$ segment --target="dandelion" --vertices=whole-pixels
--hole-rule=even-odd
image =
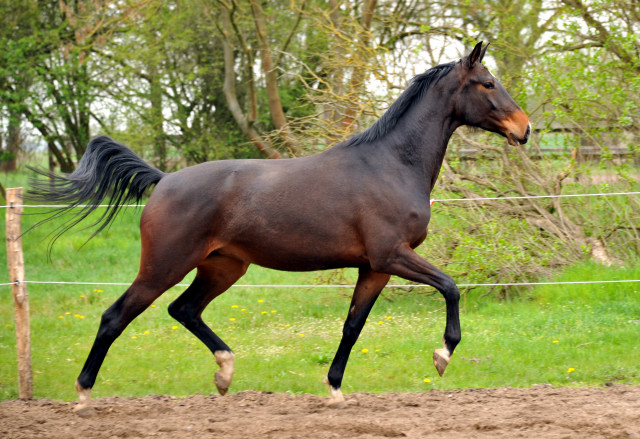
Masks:
[[[392,320],[392,316],[386,316],[386,319],[390,320],[391,318]]]
[[[246,311],[246,309],[242,308],[244,309],[241,309],[242,312]]]
[[[79,315],[78,318],[83,319],[86,317],[82,315]]]
[[[65,316],[61,315],[57,317],[60,319],[63,319],[64,317]]]
[[[231,321],[235,321],[236,319],[232,317],[233,318],[228,319]]]
[[[137,339],[137,336],[132,336],[131,339]]]
[[[69,315],[72,313],[69,312],[65,312],[65,315]]]
[[[306,335],[304,333],[300,333],[299,335],[300,337],[304,337]]]
[[[369,352],[369,350],[365,348],[364,348],[360,351],[364,354],[365,354]]]
[[[290,327],[290,324],[286,324],[285,327],[288,327],[286,328]]]
[[[232,305],[231,308],[232,308],[236,309],[240,307],[237,305]]]
[[[559,340],[553,340],[552,343],[557,344],[555,343],[559,343]]]
[[[177,325],[173,325],[171,329],[175,330],[179,328],[178,327]]]
[[[426,378],[422,381],[424,381],[424,383],[429,383],[432,381],[428,378]]]
[[[85,296],[83,295],[79,295],[80,298],[85,298]]]
[[[571,373],[575,371],[576,369],[572,367],[570,367],[567,371],[567,373]]]
[[[271,313],[277,313],[277,310],[272,310]]]
[[[74,317],[78,318],[81,316],[78,314],[74,314]]]
[[[156,306],[157,305],[153,304],[152,303],[151,308],[156,308]]]
[[[263,299],[258,299],[258,303],[263,303],[264,302]]]
[[[151,331],[147,330],[143,332],[144,335],[148,335],[151,333],[149,332]]]
[[[267,311],[262,311],[261,314],[266,315],[267,313]]]
[[[381,321],[377,322],[378,325],[382,325],[383,323],[383,321]]]

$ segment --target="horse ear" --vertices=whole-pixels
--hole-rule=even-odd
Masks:
[[[476,61],[481,63],[483,59],[487,49],[490,43],[486,43],[488,44],[481,50],[478,60]]]
[[[478,42],[470,54],[468,55],[467,60],[468,67],[471,68],[480,60],[484,54],[484,52],[482,49],[482,42]]]

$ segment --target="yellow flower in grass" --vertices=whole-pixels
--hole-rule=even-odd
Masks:
[[[144,335],[148,335],[151,333],[149,332],[151,331],[147,330],[143,332]]]
[[[235,309],[240,307],[237,305],[233,305],[230,307]]]
[[[572,367],[570,367],[567,371],[567,373],[571,373],[575,371],[576,369]]]
[[[264,302],[263,299],[258,299],[258,303],[263,303]]]
[[[365,348],[364,348],[360,351],[364,354],[365,354],[369,352],[369,350]]]
[[[261,314],[266,315],[267,313],[267,311],[262,311]]]
[[[233,318],[228,319],[231,321],[235,321],[236,319],[232,317]]]
[[[428,378],[426,378],[422,381],[424,381],[424,383],[429,383],[432,381]]]
[[[177,325],[173,325],[171,329],[175,330],[179,328],[178,327]]]
[[[559,340],[553,340],[552,343],[557,344],[555,343],[559,343]]]

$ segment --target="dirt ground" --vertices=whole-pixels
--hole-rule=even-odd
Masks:
[[[80,416],[72,412],[73,403],[40,399],[29,401],[17,400],[0,402],[0,438],[156,438],[379,438],[383,437],[438,438],[640,438],[640,387],[615,386],[606,388],[556,388],[537,386],[529,389],[502,388],[437,391],[415,394],[351,394],[346,397],[353,402],[341,410],[325,407],[323,398],[311,395],[290,395],[248,391],[224,396],[194,396],[182,399],[163,395],[133,398],[110,397],[94,401],[94,413],[89,416]]]

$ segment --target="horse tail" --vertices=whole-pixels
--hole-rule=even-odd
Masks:
[[[55,202],[67,205],[56,209],[49,217],[37,223],[34,227],[63,215],[73,209],[79,208],[73,219],[64,224],[55,231],[49,247],[65,232],[86,218],[108,198],[109,200],[104,212],[90,227],[98,226],[91,236],[89,240],[110,224],[125,204],[138,204],[146,190],[160,181],[166,174],[148,164],[130,149],[107,136],[99,136],[90,141],[75,171],[64,176],[31,167],[27,167],[40,175],[31,179],[31,188],[27,191],[26,198],[35,201]]]

